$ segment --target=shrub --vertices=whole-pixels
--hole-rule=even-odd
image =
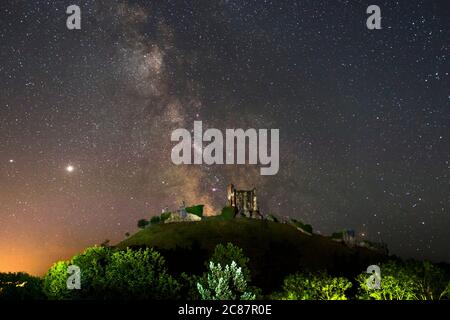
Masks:
[[[194,205],[196,206],[187,207],[186,210],[187,213],[190,213],[198,216],[201,217],[203,216],[203,213],[204,205]]]
[[[308,224],[304,224],[301,228],[305,231],[312,234],[313,232],[313,230],[312,225]]]
[[[299,228],[300,228],[305,231],[312,234],[313,230],[312,226],[309,224],[305,224],[302,222],[295,219],[291,219],[290,223]]]
[[[68,299],[73,298],[74,290],[67,289],[67,283],[68,275],[67,270],[70,263],[67,261],[58,261],[49,269],[44,277],[43,286],[44,291],[47,297],[52,300],[57,300]]]
[[[165,212],[161,214],[160,217],[160,222],[162,223],[166,220],[171,216],[171,213],[169,212]]]
[[[41,300],[46,298],[46,297],[43,291],[43,283],[42,279],[30,275],[25,273],[20,272],[18,273],[0,273],[0,300]]]
[[[134,299],[173,299],[178,298],[180,288],[178,282],[172,277],[167,272],[164,259],[159,253],[150,248],[135,250],[128,249],[113,252],[106,269],[105,280],[107,284],[107,298]]]
[[[66,299],[99,299],[103,298],[107,289],[107,283],[105,283],[105,274],[111,253],[113,249],[103,246],[97,246],[86,249],[83,253],[74,256],[71,261],[59,261],[52,266],[44,277],[44,290],[48,298],[57,300]],[[67,289],[67,280],[70,275],[67,271],[70,265],[77,265],[80,269],[81,288],[74,290]]]
[[[101,247],[95,246],[86,249],[82,254],[75,255],[70,262],[71,265],[75,265],[79,267],[81,272],[81,290],[72,290],[73,292],[72,298],[87,299],[103,299],[109,283],[105,283],[105,276],[107,267],[110,262],[111,255],[114,250],[109,247]]]
[[[210,260],[216,264],[223,265],[221,266],[230,265],[234,261],[237,265],[237,266],[241,268],[246,281],[250,281],[250,271],[248,267],[249,258],[244,255],[243,250],[239,247],[231,243],[227,243],[225,246],[222,244],[218,244],[215,248]],[[204,264],[208,267],[207,263]]]
[[[333,232],[331,238],[334,239],[342,239],[343,237],[343,232]]]
[[[160,216],[155,216],[151,218],[150,223],[153,224],[157,224],[161,222],[161,220]]]
[[[194,275],[189,275],[183,272],[180,276],[178,280],[180,284],[180,296],[185,300],[200,300],[201,298],[200,294],[197,288],[197,283],[204,283],[207,281],[206,274],[202,276]]]
[[[441,299],[446,299],[450,300],[450,282],[448,282],[447,285],[444,290],[439,297]]]
[[[279,220],[276,215],[272,214],[269,214],[266,219],[270,221],[277,222],[279,222]]]
[[[413,270],[418,276],[423,284],[424,293],[423,298],[433,300],[441,298],[445,293],[447,289],[446,287],[449,280],[448,275],[444,271],[444,270],[428,261],[408,261],[407,266],[413,269]]]
[[[309,273],[299,273],[289,276],[284,280],[283,287],[283,292],[273,295],[273,298],[284,300],[347,300],[345,293],[352,285],[350,281],[342,277],[332,277],[323,272],[315,274]]]
[[[140,219],[137,224],[138,228],[144,229],[149,223],[149,221],[145,219]]]
[[[364,299],[387,300],[424,300],[437,298],[441,295],[445,285],[441,286],[436,284],[432,278],[436,279],[436,273],[438,270],[433,268],[429,265],[418,266],[417,263],[404,263],[396,261],[390,261],[380,265],[381,275],[381,289],[368,289],[367,281],[371,274],[366,273],[359,274],[356,279],[360,286],[358,292],[358,299]]]
[[[61,261],[54,264],[44,278],[44,291],[50,299],[173,299],[178,298],[179,290],[179,284],[167,273],[164,260],[159,253],[150,248],[137,250],[132,250],[128,248],[124,251],[116,250],[106,247],[94,247],[86,249],[82,254],[74,256],[71,261]],[[68,266],[73,264],[78,266],[81,271],[81,288],[77,290],[67,290],[67,280],[69,276],[67,272]]]
[[[210,260],[206,283],[203,284],[199,282],[197,284],[198,292],[203,300],[255,300],[255,295],[247,290],[247,283],[241,269],[234,261],[229,265],[223,267],[219,264],[215,264]]]

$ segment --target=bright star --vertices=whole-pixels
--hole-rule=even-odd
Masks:
[[[66,168],[66,171],[69,172],[73,172],[75,170],[74,166],[70,165],[69,164]]]

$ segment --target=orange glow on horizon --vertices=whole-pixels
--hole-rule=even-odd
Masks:
[[[75,254],[84,250],[84,246],[76,247],[53,246],[49,248],[48,246],[40,248],[38,242],[36,246],[28,244],[14,246],[14,247],[6,245],[0,245],[0,272],[24,272],[36,276],[43,276],[51,266],[57,261],[70,259]]]

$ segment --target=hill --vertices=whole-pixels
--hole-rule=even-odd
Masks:
[[[140,231],[118,244],[117,248],[135,247],[153,247],[165,257],[170,272],[177,274],[184,272],[195,274],[200,274],[206,270],[204,263],[208,260],[217,244],[231,242],[241,247],[250,260],[249,265],[252,274],[253,284],[268,292],[280,286],[284,277],[295,272],[308,270],[312,271],[325,270],[333,275],[345,276],[351,278],[365,270],[369,265],[379,263],[388,257],[365,248],[350,248],[343,244],[333,241],[328,237],[304,234],[291,225],[268,221],[243,218],[238,219],[224,220],[216,218],[210,218],[197,222],[191,222],[164,224],[157,224]]]

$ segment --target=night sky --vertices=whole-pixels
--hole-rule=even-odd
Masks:
[[[65,259],[87,247],[110,239],[113,244],[123,239],[125,232],[135,233],[137,220],[159,214],[165,206],[175,210],[184,199],[188,205],[204,203],[209,214],[219,212],[226,202],[226,185],[232,181],[238,188],[258,188],[261,212],[293,217],[313,225],[315,231],[326,235],[342,229],[355,229],[360,237],[387,243],[391,253],[404,257],[450,261],[450,135],[450,78],[449,74],[450,4],[446,1],[330,1],[244,1],[240,0],[176,1],[3,1],[0,8],[0,271],[24,271],[40,275],[55,261]],[[261,176],[258,165],[174,165],[171,161],[171,132],[178,128],[192,129],[194,120],[202,120],[204,128],[274,128],[280,130],[280,170],[276,176]],[[382,30],[368,30],[366,9],[372,3],[381,7]],[[81,30],[68,30],[66,8],[73,3],[81,7]]]

